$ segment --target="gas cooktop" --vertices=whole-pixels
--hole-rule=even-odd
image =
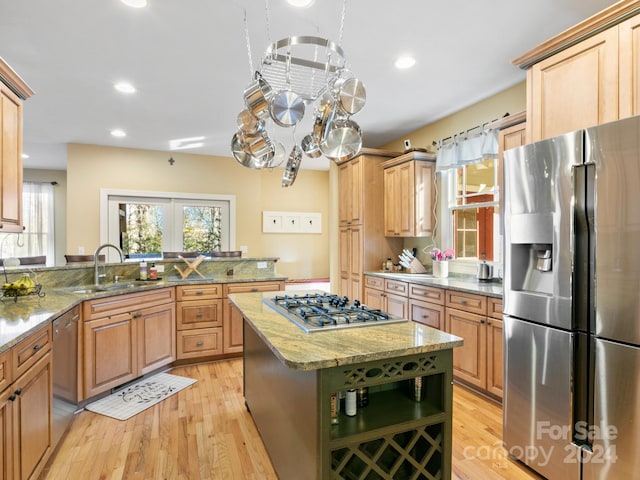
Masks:
[[[362,304],[357,300],[351,301],[345,296],[339,296],[335,294],[323,293],[307,293],[309,294],[278,295],[272,298],[262,299],[265,303],[294,323],[307,333],[353,327],[359,327],[404,322],[409,320],[396,317],[377,309],[372,309]]]

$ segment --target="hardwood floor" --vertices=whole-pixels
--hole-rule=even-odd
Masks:
[[[108,480],[166,479],[171,480],[245,479],[266,480],[277,478],[251,417],[245,407],[242,392],[242,359],[236,359],[197,365],[176,367],[170,372],[198,379],[197,383],[126,421],[120,421],[86,411],[77,415],[71,428],[40,478],[48,480]],[[453,480],[528,480],[541,478],[519,466],[506,457],[501,446],[501,411],[499,406],[456,385],[454,391],[453,436]]]

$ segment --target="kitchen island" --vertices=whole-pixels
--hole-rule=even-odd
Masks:
[[[280,479],[375,478],[451,478],[452,348],[462,345],[462,338],[413,322],[407,322],[307,333],[262,301],[275,295],[271,292],[230,295],[230,301],[242,312],[244,333],[244,393],[246,405],[252,415]],[[339,412],[337,425],[331,422],[331,393],[364,388],[368,388],[368,405],[359,407],[355,417]],[[415,399],[415,384],[422,384],[421,400]]]

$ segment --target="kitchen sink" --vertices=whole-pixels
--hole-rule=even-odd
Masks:
[[[119,282],[115,283],[96,285],[81,286],[75,287],[70,287],[66,289],[66,290],[76,294],[85,294],[101,292],[110,291],[115,291],[132,288],[138,286],[138,284],[134,282]]]

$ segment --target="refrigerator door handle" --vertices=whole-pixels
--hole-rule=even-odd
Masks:
[[[579,434],[588,426],[593,424],[594,414],[593,394],[594,390],[593,348],[588,335],[593,324],[594,312],[593,250],[594,242],[593,216],[594,196],[593,184],[595,173],[595,164],[576,165],[573,169],[574,203],[572,263],[572,321],[578,331],[574,345],[574,370],[573,374],[574,386],[572,439],[577,445],[586,446],[590,441]]]

